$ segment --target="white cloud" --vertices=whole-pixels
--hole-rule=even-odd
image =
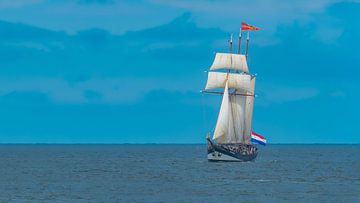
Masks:
[[[122,34],[130,30],[137,30],[147,28],[166,23],[178,16],[184,11],[181,10],[169,9],[162,6],[153,5],[148,2],[135,3],[131,1],[119,1],[118,3],[101,5],[97,4],[80,4],[75,0],[49,1],[33,0],[25,1],[15,0],[13,3],[12,0],[7,0],[0,4],[0,19],[12,22],[19,22],[45,28],[53,30],[59,30],[74,34],[79,31],[95,27],[105,29],[113,33]]]
[[[274,35],[278,25],[287,24],[297,21],[302,22],[316,21],[314,14],[325,12],[326,7],[335,2],[339,2],[339,0],[318,0],[314,1],[310,0],[302,1],[289,1],[267,0],[243,1],[230,0],[226,1],[213,1],[201,0],[197,1],[185,0],[175,0],[171,1],[163,0],[149,0],[153,3],[179,9],[183,9],[192,13],[195,19],[200,26],[220,27],[229,32],[236,32],[239,30],[240,22],[245,21],[251,24],[261,27],[263,32],[257,41],[262,44],[267,43],[276,42],[276,38]],[[322,30],[328,31],[327,27],[323,26]],[[337,36],[338,32],[333,33],[333,35]]]
[[[106,29],[114,33],[120,34],[130,30],[137,30],[147,28],[166,23],[185,12],[191,12],[195,20],[200,26],[209,27],[219,27],[229,32],[238,32],[240,21],[246,21],[254,24],[260,27],[265,31],[260,35],[270,37],[276,31],[277,25],[293,22],[295,20],[301,21],[314,20],[312,14],[323,12],[327,6],[340,0],[292,1],[264,0],[245,1],[229,0],[225,1],[213,0],[200,0],[196,1],[188,0],[147,0],[139,2],[127,1],[117,1],[113,4],[106,4],[102,5],[94,4],[79,4],[75,1],[11,0],[5,0],[0,3],[0,19],[11,21],[18,21],[29,24],[49,28],[55,30],[64,30],[71,33],[75,33],[80,30],[94,27],[98,27]],[[23,7],[31,4],[31,7],[23,8]],[[271,40],[260,39],[265,42]]]
[[[344,91],[339,90],[335,91],[328,94],[332,97],[345,97],[346,95],[346,93]]]
[[[279,25],[284,25],[291,24],[296,21],[301,25],[315,24],[314,31],[310,37],[323,43],[334,43],[343,33],[343,29],[342,25],[337,24],[337,21],[326,13],[326,7],[341,0],[316,0],[290,1],[268,0],[241,1],[233,0],[219,1],[221,0],[200,0],[196,1],[188,0],[161,0],[129,1],[119,1],[115,0],[110,4],[80,4],[76,1],[65,0],[61,1],[29,0],[30,1],[12,0],[0,1],[0,19],[12,22],[20,22],[46,28],[53,30],[59,30],[74,34],[81,30],[97,27],[108,30],[109,32],[117,34],[122,34],[128,31],[140,30],[168,23],[168,22],[186,12],[190,12],[194,20],[199,27],[208,27],[219,28],[227,32],[232,32],[236,34],[239,30],[240,22],[245,21],[261,28],[261,33],[252,33],[253,37],[252,43],[262,47],[279,43],[282,39],[276,34]]]
[[[194,91],[194,87],[184,84],[184,81],[188,81],[188,79],[180,79],[175,81],[173,80],[161,78],[93,78],[89,80],[77,82],[68,82],[64,79],[48,78],[26,78],[22,79],[1,79],[0,84],[0,97],[13,92],[37,92],[45,94],[55,102],[68,103],[86,103],[90,102],[113,103],[131,103],[136,102],[141,99],[146,94],[154,90],[162,89],[164,90],[182,92]],[[86,95],[87,92],[92,92],[100,97],[95,101],[92,101],[92,98],[88,98]]]
[[[294,87],[282,85],[265,84],[261,84],[261,90],[259,93],[259,99],[256,101],[259,101],[259,105],[268,105],[274,103],[282,103],[296,101],[309,99],[314,97],[318,95],[319,91],[315,88],[311,87]]]
[[[17,8],[29,5],[33,5],[34,4],[43,2],[43,0],[1,0],[0,3],[0,9],[5,8]]]

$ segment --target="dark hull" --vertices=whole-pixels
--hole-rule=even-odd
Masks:
[[[221,144],[216,144],[212,142],[208,139],[207,141],[208,161],[232,161],[243,162],[254,161],[257,156],[258,152],[257,146],[253,145],[249,145],[241,143]]]

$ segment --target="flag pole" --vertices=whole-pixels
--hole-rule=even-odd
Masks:
[[[246,60],[248,57],[248,47],[250,38],[249,33],[250,33],[249,30],[247,34],[246,45],[246,50],[245,54],[246,56]]]
[[[230,35],[229,44],[229,52],[232,53],[232,49],[233,39],[233,34]]]
[[[241,26],[240,28],[239,38],[238,47],[238,54],[241,54],[241,45],[242,33]]]
[[[232,48],[233,38],[233,34],[231,33],[229,41],[229,51],[231,55],[232,53]],[[227,78],[230,72],[230,69],[228,69],[228,71]]]

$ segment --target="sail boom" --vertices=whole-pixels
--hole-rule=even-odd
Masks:
[[[220,95],[224,94],[224,92],[220,92],[210,91],[209,91],[204,90],[200,92],[204,93],[211,94],[220,94]],[[248,94],[234,93],[229,93],[232,95],[247,96],[255,97],[255,95],[253,94]]]

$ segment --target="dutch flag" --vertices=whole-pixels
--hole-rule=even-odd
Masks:
[[[261,144],[262,145],[266,145],[266,138],[254,132],[252,132],[251,137],[251,141],[255,143]]]

